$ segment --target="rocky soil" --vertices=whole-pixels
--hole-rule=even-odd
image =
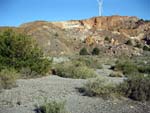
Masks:
[[[127,40],[131,39],[137,41],[142,45],[148,42],[149,45],[150,29],[150,23],[136,17],[123,16],[119,16],[115,15],[117,16],[111,16],[95,17],[83,20],[75,20],[59,22],[58,22],[36,21],[23,24],[21,26],[17,27],[0,27],[0,31],[7,30],[5,29],[11,28],[17,32],[26,34],[30,36],[36,40],[38,44],[43,50],[45,54],[49,56],[54,55],[54,56],[61,55],[73,55],[78,54],[80,50],[82,47],[86,47],[90,49],[92,47],[88,45],[91,45],[96,46],[100,48],[103,48],[104,53],[109,53],[108,55],[112,56],[113,54],[117,55],[128,54],[126,55],[135,54],[139,54],[141,53],[141,49],[136,48],[136,51],[133,44],[133,46],[129,46],[125,44]],[[105,37],[109,37],[109,42],[105,41]],[[142,40],[146,38],[148,38],[144,41]]]
[[[51,75],[46,77],[34,79],[27,79],[29,80],[22,79],[18,80],[17,83],[18,87],[9,90],[5,90],[0,93],[0,113],[35,113],[35,105],[39,105],[43,103],[46,98],[49,101],[53,100],[60,101],[65,101],[66,103],[66,108],[69,112],[74,113],[150,113],[150,104],[148,103],[143,103],[130,100],[125,98],[117,99],[103,99],[99,97],[91,97],[85,96],[81,93],[79,93],[78,88],[81,88],[85,84],[87,80],[79,79],[62,78],[55,75]],[[104,75],[105,74],[106,76],[110,73],[108,72],[106,73],[103,72],[108,70],[97,70],[97,71],[100,75]],[[122,81],[120,79],[116,78],[114,82],[118,81]]]

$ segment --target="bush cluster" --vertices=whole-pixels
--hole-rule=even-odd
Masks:
[[[97,77],[99,78],[92,79],[88,81],[85,85],[84,90],[83,88],[85,95],[92,96],[97,96],[108,97],[112,96],[113,92],[114,94],[116,90],[116,85],[109,81],[105,78],[101,77]]]
[[[83,63],[79,62],[70,62],[72,61],[61,64],[57,64],[55,67],[56,69],[56,73],[58,76],[70,78],[78,78],[82,79],[89,78],[97,76],[96,75],[93,69],[90,68],[84,65]]]
[[[48,59],[43,59],[43,54],[42,50],[38,47],[34,40],[32,40],[32,38],[26,35],[17,33],[10,29],[3,32],[0,32],[0,66],[0,70],[6,67],[7,68],[11,67],[12,68],[17,69],[15,70],[20,71],[20,69],[28,67],[33,71],[37,72],[39,74],[44,74],[49,71],[50,65],[50,61],[46,60]]]
[[[48,60],[43,58],[44,55],[40,48],[37,45],[33,39],[32,41],[32,38],[26,35],[17,33],[10,29],[9,29],[2,32],[0,32],[0,88],[3,89],[10,88],[14,86],[15,86],[16,80],[16,79],[18,75],[17,73],[23,74],[22,71],[23,73],[22,69],[24,69],[28,68],[29,70],[26,70],[26,75],[27,74],[32,73],[34,72],[34,77],[35,76],[40,75],[45,75],[50,69],[51,63],[52,62]],[[29,76],[32,75],[33,75],[33,73],[27,76]],[[31,70],[28,73],[27,71]]]
[[[150,51],[150,46],[146,45],[143,47],[143,50],[148,51]]]
[[[125,74],[127,76],[133,75],[131,76],[138,74],[150,74],[150,66],[148,61],[147,64],[144,63],[140,61],[140,59],[136,62],[132,60],[127,59],[125,60],[120,59],[120,60],[117,61],[115,67],[114,65],[114,70],[117,71],[122,71],[124,75]]]
[[[132,39],[128,39],[130,40],[127,40],[126,44],[132,46],[136,45],[135,44],[134,40]]]
[[[91,96],[100,96],[104,98],[115,96],[120,96],[122,95],[134,100],[139,101],[149,101],[150,99],[150,76],[138,75],[136,76],[130,77],[125,80],[121,83],[119,84],[115,84],[111,81],[107,80],[109,79],[99,77],[94,79],[90,79],[80,91],[86,95]]]
[[[104,78],[98,78],[89,80],[85,85],[80,91],[84,92],[86,94],[84,95],[95,96],[110,97],[111,95],[115,97],[117,93],[117,96],[121,95],[125,96],[134,100],[141,101],[149,101],[150,99],[150,68],[148,59],[145,59],[144,57],[144,61],[138,58],[136,62],[135,59],[119,59],[114,67],[114,72],[110,74],[110,76],[121,77],[125,74],[126,76],[125,80],[120,84],[114,84],[111,80],[109,83],[109,80]]]
[[[8,89],[14,87],[16,84],[16,80],[18,76],[18,72],[17,74],[16,70],[10,68],[8,69],[4,69],[0,71],[0,89]]]
[[[81,55],[89,55],[89,52],[88,51],[85,47],[81,49],[79,53]]]
[[[149,101],[150,99],[150,77],[148,76],[144,77],[146,76],[136,75],[138,76],[131,77],[124,81],[119,87],[122,93],[123,94],[127,97],[128,97],[134,100],[143,101]]]
[[[92,55],[99,55],[100,51],[100,49],[96,47],[95,47],[92,52]]]
[[[141,74],[142,73],[150,74],[150,66],[148,65],[144,65],[142,66],[138,66],[138,70]]]
[[[107,36],[103,39],[106,41],[111,42],[111,38]]]
[[[63,102],[59,102],[53,101],[51,102],[46,102],[42,105],[40,106],[36,106],[36,110],[35,108],[36,113],[68,113],[65,108],[65,103]]]
[[[88,57],[80,57],[74,60],[80,62],[90,68],[99,69],[103,68],[102,67],[102,63],[101,63],[99,58],[87,56]]]
[[[133,75],[137,73],[138,73],[138,68],[136,64],[131,60],[121,60],[123,59],[119,60],[116,62],[115,69],[115,71],[122,71],[124,75],[128,75],[126,76],[130,75]]]
[[[91,53],[84,47],[80,50],[79,54],[82,55],[91,55],[89,54],[95,55],[99,55],[100,51],[101,50],[97,47],[93,48],[92,52]]]

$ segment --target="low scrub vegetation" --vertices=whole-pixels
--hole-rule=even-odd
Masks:
[[[96,47],[92,50],[92,55],[99,55],[100,51],[100,49]]]
[[[96,75],[93,69],[90,68],[85,65],[81,62],[73,62],[69,61],[71,62],[66,62],[62,64],[58,64],[55,66],[56,70],[56,73],[58,76],[70,78],[78,78],[82,79],[89,78],[97,76]]]
[[[122,60],[118,60],[116,63],[114,70],[117,71],[122,71],[124,75],[128,76],[129,75],[135,75],[133,74],[138,73],[138,68],[136,64],[131,60],[126,60],[120,59]]]
[[[42,105],[40,106],[36,106],[36,111],[35,109],[36,113],[68,113],[65,108],[65,103],[63,102],[59,102],[54,101],[50,102],[46,102]]]
[[[143,50],[148,51],[150,51],[150,46],[146,45],[143,47]]]
[[[80,62],[90,68],[99,69],[103,68],[102,67],[102,62],[101,64],[100,59],[93,56],[94,57],[87,56],[85,57],[80,57],[76,59],[73,60]]]
[[[100,53],[100,49],[97,47],[95,47],[89,52],[87,48],[85,47],[81,48],[81,49],[79,53],[79,55],[99,55]]]
[[[45,75],[50,69],[51,65],[51,61],[48,60],[44,58],[44,55],[41,49],[40,49],[32,38],[26,35],[17,33],[10,29],[9,29],[2,32],[0,32],[0,88],[3,89],[11,88],[11,87],[15,86],[16,80],[18,76],[17,72],[18,73],[20,73],[19,75],[23,75],[22,70],[27,68],[30,69],[23,72],[30,75],[25,76],[27,77],[32,77],[30,76],[34,75],[35,78],[38,75]],[[30,74],[28,73],[32,73],[32,74]],[[19,76],[21,77],[23,76]],[[30,72],[27,72],[28,71]],[[34,72],[34,74],[33,73]]]
[[[89,52],[88,51],[85,47],[81,49],[79,53],[81,55],[89,55]]]
[[[125,81],[118,86],[117,87],[118,93],[120,92],[125,96],[134,100],[141,101],[149,101],[150,99],[150,76],[150,72],[149,57],[136,57],[138,58],[126,59],[127,60],[122,59],[118,60],[115,65],[114,68],[115,71],[120,71],[124,73],[122,74],[125,74],[127,78]]]
[[[105,98],[105,97],[109,97],[113,95],[115,93],[116,89],[116,85],[109,81],[105,78],[101,77],[97,77],[99,78],[92,79],[90,80],[86,83],[84,88],[83,89],[83,90],[85,94],[85,95],[92,96],[101,96]]]
[[[134,46],[135,45],[135,41],[132,39],[128,39],[130,40],[127,40],[126,44],[130,46]]]
[[[111,37],[106,36],[104,40],[110,42],[111,42]]]
[[[138,66],[138,71],[141,73],[150,74],[150,65],[148,64],[149,65],[143,64],[142,64]]]
[[[150,99],[150,76],[146,76],[138,75],[137,76],[131,77],[124,81],[119,87],[122,94],[129,98],[134,99],[132,100],[143,101],[149,101]]]
[[[8,89],[14,87],[16,84],[16,80],[18,76],[18,74],[14,69],[8,68],[10,69],[4,69],[0,71],[0,89]]]
[[[114,70],[117,71],[121,71],[124,75],[129,76],[131,75],[132,76],[139,74],[150,74],[150,67],[148,59],[150,58],[144,60],[140,60],[140,57],[137,61],[137,59],[133,59],[131,60],[127,59],[125,60],[121,59],[117,61],[115,67],[114,65]]]
[[[149,101],[150,99],[150,76],[137,75],[137,76],[130,77],[125,80],[120,84],[115,84],[108,80],[104,78],[97,78],[89,80],[82,89],[81,92],[88,96],[100,96],[104,98],[113,97],[115,96],[120,97],[121,95],[137,101]]]

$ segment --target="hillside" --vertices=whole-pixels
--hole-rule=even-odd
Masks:
[[[36,39],[38,43],[42,48],[44,51],[46,55],[65,55],[78,54],[78,53],[83,46],[87,47],[90,51],[93,47],[97,46],[97,47],[101,48],[102,53],[107,54],[114,55],[120,55],[124,53],[128,55],[134,54],[139,55],[142,51],[142,49],[133,46],[129,46],[125,44],[129,39],[134,40],[134,42],[138,43],[143,44],[145,43],[144,38],[148,38],[147,42],[148,41],[150,36],[150,22],[147,22],[137,18],[138,17],[118,16],[112,16],[108,17],[94,17],[89,19],[81,20],[75,20],[60,22],[37,21],[23,24],[16,28],[12,28],[20,32],[22,32],[31,36]],[[7,28],[0,28],[0,30],[5,29]],[[107,36],[107,41],[106,39]]]
[[[136,17],[120,16],[110,16],[108,17],[97,17],[81,20],[73,20],[61,22],[56,22],[38,21],[25,23],[17,27],[0,27],[0,103],[0,113],[51,113],[49,112],[58,113],[150,113],[150,36],[150,21],[143,20]],[[40,46],[43,49],[44,53],[39,49]],[[33,41],[37,42],[37,44],[33,42]]]

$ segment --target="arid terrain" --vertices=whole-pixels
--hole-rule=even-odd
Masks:
[[[17,27],[0,27],[0,47],[0,67],[0,113],[50,113],[48,112],[37,111],[37,106],[44,105],[46,101],[64,101],[67,113],[150,113],[150,37],[150,21],[140,19],[136,17],[122,16],[114,15],[116,16],[104,16],[91,18],[82,20],[74,20],[59,22],[36,21],[22,24]],[[36,45],[32,45],[32,41],[38,44]],[[19,33],[24,34],[26,35],[20,35]],[[33,39],[30,43],[31,37]]]
[[[44,101],[45,98],[49,100],[49,101],[53,100],[60,101],[65,101],[65,106],[67,110],[71,113],[150,113],[150,106],[149,102],[143,103],[137,101],[133,101],[129,99],[125,98],[104,99],[99,97],[93,97],[85,96],[81,93],[79,92],[78,88],[81,88],[88,81],[83,79],[78,79],[62,78],[55,75],[54,76],[50,75],[48,77],[26,80],[22,79],[17,81],[17,83],[18,87],[8,90],[3,91],[0,95],[0,113],[35,113],[35,105],[41,105]],[[115,78],[107,77],[110,73],[108,69],[106,67],[105,69],[99,70],[99,76],[105,76],[110,80],[115,83],[120,82],[124,79],[120,78]],[[106,73],[107,71],[107,74],[103,74]]]
[[[81,20],[75,20],[60,22],[37,21],[23,24],[18,27],[11,27],[14,29],[19,32],[21,32],[29,35],[33,37],[43,49],[44,50],[46,55],[55,55],[53,56],[62,55],[71,55],[78,54],[79,50],[83,47],[85,46],[90,49],[96,46],[100,47],[102,52],[111,55],[117,54],[116,55],[126,54],[130,56],[132,54],[138,55],[143,51],[137,47],[137,43],[142,45],[146,43],[147,43],[145,39],[149,40],[150,34],[150,23],[149,21],[145,21],[136,17],[120,16],[110,16],[108,17],[94,17],[89,19]],[[132,40],[133,44],[132,46],[129,46],[125,43],[129,40]],[[0,29],[5,29],[8,27],[1,27]]]

